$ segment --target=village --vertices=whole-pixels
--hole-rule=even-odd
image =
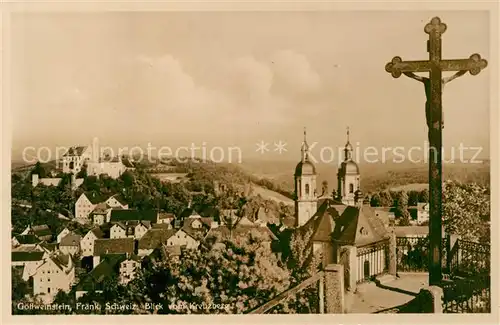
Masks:
[[[222,210],[223,217],[216,221],[211,217],[203,217],[189,205],[180,216],[157,210],[140,210],[131,208],[119,192],[108,197],[98,197],[93,193],[82,193],[76,200],[72,221],[91,228],[84,234],[78,234],[66,228],[56,234],[46,225],[30,225],[21,233],[12,238],[12,266],[22,268],[22,279],[32,282],[33,296],[39,297],[45,303],[50,304],[59,291],[69,292],[75,286],[75,296],[77,300],[89,292],[102,292],[106,279],[114,273],[119,277],[119,284],[126,285],[134,279],[145,258],[164,256],[179,258],[182,250],[196,250],[210,240],[218,241],[249,236],[258,236],[260,245],[269,249],[279,239],[268,226],[265,208],[260,209],[253,217],[240,216],[237,209]],[[411,218],[411,225],[399,227],[392,207],[371,207],[359,190],[361,181],[359,168],[352,158],[352,147],[347,137],[344,161],[338,170],[338,192],[328,193],[325,187],[320,195],[317,190],[315,167],[308,157],[309,150],[305,132],[300,161],[294,174],[297,194],[295,202],[296,224],[291,227],[314,229],[311,239],[314,253],[322,252],[325,266],[334,260],[333,247],[329,244],[331,235],[338,231],[338,240],[354,247],[361,247],[383,241],[392,229],[399,238],[423,238],[428,235],[428,203],[423,202],[408,208]],[[84,167],[92,171],[90,175],[104,174],[116,179],[125,171],[134,169],[124,165],[119,159],[105,161],[95,153],[100,149],[95,141],[92,146],[70,148],[61,161],[63,171],[72,175],[72,189],[77,188],[84,181],[75,177]],[[356,283],[385,272],[387,268],[387,257],[382,246],[376,260],[370,255],[360,255],[357,262],[360,266],[352,280]],[[32,173],[32,186],[57,186],[58,178],[40,178]],[[335,229],[335,224],[342,224],[346,230],[340,231]],[[100,161],[98,172],[92,160]],[[283,231],[287,226],[281,224],[279,229]]]

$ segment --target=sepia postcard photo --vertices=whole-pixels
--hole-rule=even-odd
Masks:
[[[8,304],[4,309],[16,322],[20,315],[75,315],[366,314],[437,314],[498,315],[496,267],[497,214],[491,209],[498,195],[498,180],[491,178],[498,148],[497,127],[491,99],[498,54],[492,43],[493,14],[487,10],[221,10],[11,11],[8,20],[8,107],[4,105],[11,140],[5,167],[9,217],[2,218],[9,237],[4,250],[10,258]]]

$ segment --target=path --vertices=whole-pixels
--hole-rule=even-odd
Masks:
[[[348,313],[374,313],[407,303],[411,300],[419,293],[420,289],[428,285],[428,273],[408,273],[406,274],[400,274],[400,277],[383,283],[382,287],[378,287],[374,282],[371,282],[359,285],[357,291],[352,297],[352,302]]]

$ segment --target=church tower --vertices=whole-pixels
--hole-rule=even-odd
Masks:
[[[316,172],[315,167],[309,157],[309,147],[306,138],[306,131],[304,128],[304,140],[301,149],[301,161],[297,164],[294,177],[295,179],[295,214],[297,219],[296,223],[299,227],[303,225],[316,213],[317,209],[316,177]]]
[[[344,148],[344,160],[341,164],[338,171],[338,196],[342,203],[346,205],[354,206],[356,203],[356,199],[355,195],[356,191],[360,190],[360,177],[359,168],[357,164],[353,159],[353,148],[350,143],[349,134],[349,128],[347,128],[347,142]]]

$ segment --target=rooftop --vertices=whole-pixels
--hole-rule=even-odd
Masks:
[[[94,256],[99,256],[109,254],[123,254],[127,253],[132,254],[134,253],[134,238],[119,238],[117,239],[96,239],[94,242]]]

